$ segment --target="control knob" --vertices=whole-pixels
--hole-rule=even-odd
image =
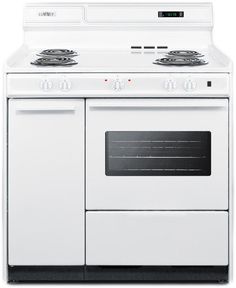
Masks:
[[[196,82],[191,79],[187,79],[184,83],[184,87],[185,91],[191,91],[195,89],[196,87]]]
[[[59,85],[60,89],[63,91],[67,91],[71,89],[71,82],[65,79],[61,81]]]
[[[171,91],[175,89],[176,87],[176,81],[172,79],[167,79],[164,84],[164,88],[169,91]]]
[[[47,91],[51,89],[52,89],[53,85],[52,81],[48,80],[49,79],[46,79],[42,80],[40,84],[40,88],[45,91]]]
[[[123,83],[120,81],[122,80],[116,79],[114,83],[114,90],[116,91],[120,91],[123,87]]]

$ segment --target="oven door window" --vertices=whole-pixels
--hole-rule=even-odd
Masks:
[[[105,170],[106,176],[209,176],[211,173],[211,132],[207,131],[159,131],[107,131],[105,134]]]

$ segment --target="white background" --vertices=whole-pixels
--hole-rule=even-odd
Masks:
[[[23,9],[25,0],[0,0],[0,37],[1,41],[0,48],[0,66],[2,67],[7,57],[19,47],[22,43],[23,29],[22,31]],[[216,45],[236,63],[236,0],[210,0],[213,2],[214,14],[214,30],[213,39]],[[1,243],[2,235],[2,227],[0,227],[0,269],[2,272],[2,247]],[[173,0],[169,0],[169,2],[206,2],[199,0],[178,0],[180,1]],[[0,287],[5,287],[8,285],[2,280],[1,271],[0,273]],[[2,78],[0,75],[0,91],[2,92]],[[2,130],[2,115],[0,118],[0,133]],[[157,0],[151,2],[167,2],[167,0]],[[40,0],[29,0],[26,2],[40,2]],[[29,287],[32,285],[22,285],[20,287]],[[49,0],[46,2],[60,2],[53,0]],[[231,283],[226,287],[230,287],[236,283]],[[114,1],[110,0],[110,2],[122,2],[118,0]],[[78,0],[72,0],[69,2],[78,2]],[[99,1],[95,0],[92,2],[102,2],[102,0]],[[0,164],[1,160],[2,153],[0,152]],[[130,0],[129,2],[138,2],[137,0],[135,1]],[[0,141],[0,150],[1,152],[1,145],[2,141]],[[184,285],[186,288],[192,285]],[[2,100],[1,98],[0,104],[2,107]],[[236,278],[236,268],[234,274]],[[145,286],[145,284],[143,284],[138,287]],[[59,285],[61,287],[67,285]],[[121,285],[123,287],[129,285]],[[2,98],[2,94],[1,92],[0,97]],[[144,0],[139,2],[146,2]],[[82,1],[86,3],[86,0]],[[48,284],[43,286],[49,286]],[[167,287],[170,285],[164,285]],[[1,106],[0,111],[2,111]]]

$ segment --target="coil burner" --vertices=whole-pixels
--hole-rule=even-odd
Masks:
[[[182,57],[186,58],[189,57],[194,58],[203,57],[204,55],[199,53],[199,52],[191,50],[173,50],[168,52],[167,56]]]
[[[44,57],[73,57],[78,56],[77,52],[76,52],[72,50],[66,49],[47,49],[45,50],[44,50],[37,55],[37,56]]]
[[[193,66],[204,65],[208,63],[208,62],[204,61],[206,60],[195,58],[163,58],[159,59],[157,59],[152,63],[154,64],[163,65],[167,65],[184,66]]]
[[[43,58],[39,58],[33,62],[31,62],[31,64],[39,66],[69,66],[74,65],[79,63],[68,57],[59,57],[47,58],[41,57]]]
[[[169,51],[164,58],[156,59],[153,63],[153,64],[166,65],[185,66],[195,66],[204,65],[208,64],[208,62],[200,57],[204,57],[204,55],[199,53],[199,52],[191,50],[171,50],[173,51]]]

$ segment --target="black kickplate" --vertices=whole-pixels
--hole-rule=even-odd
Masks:
[[[228,266],[127,266],[86,266],[85,271],[85,280],[92,281],[100,281],[104,282],[109,281],[114,282],[118,281],[131,282],[228,282]]]
[[[11,282],[77,282],[84,281],[84,266],[9,266],[8,273],[8,281]]]
[[[101,282],[169,282],[199,282],[206,283],[217,282],[221,283],[228,282],[228,266],[9,266],[8,282],[13,282]]]

